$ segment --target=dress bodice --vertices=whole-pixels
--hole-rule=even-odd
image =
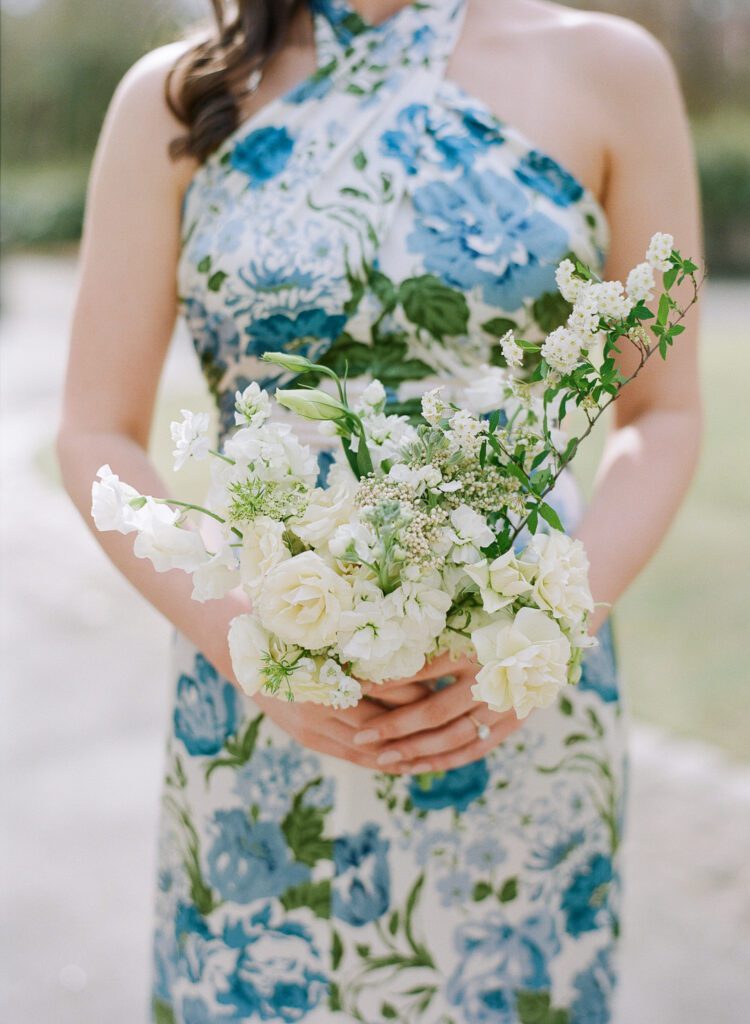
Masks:
[[[346,0],[311,0],[318,65],[314,73],[240,124],[198,168],[184,197],[178,281],[181,306],[207,379],[221,411],[222,430],[231,426],[234,391],[257,379],[267,390],[290,383],[292,375],[259,360],[265,351],[288,351],[324,362],[352,377],[375,375],[383,381],[393,402],[404,403],[424,390],[429,379],[469,380],[484,363],[503,364],[497,339],[511,327],[528,340],[538,339],[564,321],[569,310],[555,289],[554,268],[571,251],[593,267],[602,267],[608,241],[608,223],[597,198],[563,167],[444,75],[461,27],[467,0],[416,0],[379,25],[365,23]]]

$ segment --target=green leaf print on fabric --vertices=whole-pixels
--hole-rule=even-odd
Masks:
[[[308,882],[289,888],[281,895],[280,900],[286,910],[292,910],[304,907],[311,909],[316,916],[326,920],[331,918],[331,885],[330,880],[324,879],[317,882]]]
[[[260,714],[249,722],[245,728],[244,732],[239,732],[226,740],[223,748],[226,753],[213,758],[206,766],[205,777],[207,782],[215,770],[220,767],[229,767],[234,769],[244,766],[250,759],[255,749],[260,728],[264,715]]]
[[[434,338],[441,339],[446,335],[457,336],[466,333],[468,327],[469,311],[467,300],[463,293],[446,285],[440,278],[430,274],[404,280],[399,288],[399,298],[408,319],[417,326],[426,329]]]
[[[154,1024],[176,1024],[176,1019],[172,1008],[162,1000],[158,999],[154,999],[152,1003],[152,1015]]]
[[[565,324],[573,308],[558,292],[550,292],[543,295],[534,302],[532,308],[533,317],[542,331],[546,334]]]
[[[321,859],[331,860],[333,856],[333,840],[324,838],[325,820],[325,810],[317,807],[307,806],[303,802],[306,792],[321,783],[321,778],[312,779],[294,798],[291,809],[281,823],[281,828],[296,860],[311,867]]]
[[[569,1024],[569,1013],[565,1010],[552,1008],[550,993],[545,991],[522,991],[517,993],[516,1000],[516,1007],[520,1024]]]

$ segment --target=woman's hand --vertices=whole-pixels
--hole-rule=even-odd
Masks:
[[[380,685],[371,684],[367,692],[382,702],[394,705],[385,710],[374,705],[366,720],[366,725],[351,737],[355,749],[370,752],[378,770],[401,774],[416,774],[453,769],[478,760],[523,725],[514,712],[499,713],[491,711],[485,703],[474,701],[471,690],[479,665],[466,658],[455,661],[445,654],[429,664],[410,680],[399,680]],[[450,675],[456,681],[438,690],[431,690],[426,683]],[[414,695],[414,685],[424,687],[424,696],[401,703],[403,695]],[[478,735],[483,725],[490,731],[484,739]]]
[[[374,771],[382,770],[376,760],[383,746],[366,746],[355,744],[354,736],[368,728],[370,722],[381,717],[387,706],[375,700],[363,699],[356,707],[340,710],[311,703],[290,702],[277,698],[255,694],[253,700],[268,718],[306,748],[356,764]],[[412,686],[410,691],[408,685],[400,695],[399,703],[402,707],[409,691],[416,697],[421,697],[425,691],[423,687]]]

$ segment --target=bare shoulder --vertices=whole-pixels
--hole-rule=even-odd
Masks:
[[[191,44],[181,40],[157,48],[147,53],[131,66],[121,80],[113,96],[106,116],[103,133],[104,144],[122,154],[130,153],[133,159],[146,169],[162,172],[178,184],[192,172],[192,162],[186,159],[172,160],[168,153],[169,142],[184,131],[184,126],[171,110],[167,101],[167,90],[172,69]],[[169,89],[174,96],[175,85],[173,81]]]

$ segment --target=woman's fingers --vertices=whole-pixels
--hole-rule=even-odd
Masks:
[[[372,744],[399,740],[403,737],[416,733],[437,728],[458,717],[475,705],[469,686],[460,681],[438,691],[430,692],[424,699],[399,708],[385,711],[368,721],[366,728],[359,732],[354,741],[357,744]]]
[[[431,693],[430,689],[423,683],[406,683],[399,686],[395,686],[380,690],[379,684],[370,684],[371,688],[365,691],[367,697],[381,707],[392,707],[412,703],[423,698]]]
[[[520,728],[524,723],[511,713],[491,728],[490,737],[481,741],[476,733],[473,740],[461,747],[424,758],[419,757],[409,762],[401,762],[389,767],[388,771],[400,774],[419,774],[446,771],[464,766],[482,758]]]
[[[478,738],[477,722],[490,728],[493,724],[492,713],[486,707],[484,713],[464,714],[440,728],[415,734],[387,744],[384,749],[379,750],[376,757],[376,763],[382,767],[390,767],[402,763],[414,762],[420,759],[444,754],[467,745]]]

